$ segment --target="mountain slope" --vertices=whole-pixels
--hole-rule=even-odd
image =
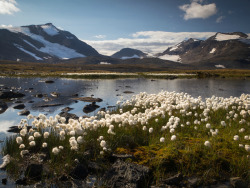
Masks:
[[[124,59],[139,58],[143,58],[147,56],[148,55],[142,52],[142,51],[130,48],[124,48],[122,49],[118,52],[117,52],[111,56],[111,57],[119,59]]]
[[[0,54],[0,59],[11,60],[15,60],[19,59],[22,61],[54,61],[62,59],[67,59],[84,57],[89,56],[99,56],[99,53],[93,48],[80,40],[75,36],[69,32],[61,30],[56,28],[53,24],[50,23],[42,25],[32,25],[28,26],[14,27],[6,29],[0,29],[0,45],[1,49]]]
[[[185,64],[192,64],[198,66],[212,67],[216,66],[222,68],[250,68],[250,40],[246,34],[239,32],[232,33],[217,33],[213,36],[204,41],[200,40],[196,40],[190,39],[179,44],[171,48],[169,48],[161,54],[157,54],[157,57],[162,58],[170,56],[178,56],[180,60],[179,61]],[[223,66],[217,66],[221,64]]]

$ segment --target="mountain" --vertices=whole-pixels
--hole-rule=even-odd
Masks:
[[[4,60],[25,61],[30,61],[49,62],[58,61],[64,59],[68,59],[85,57],[90,56],[99,56],[99,53],[93,48],[89,45],[80,40],[74,35],[67,31],[61,30],[57,28],[51,23],[48,23],[43,25],[33,25],[17,27],[4,28],[0,28],[0,59]]]
[[[155,55],[159,58],[167,60],[171,60],[185,64],[192,64],[197,66],[201,66],[207,68],[217,67],[218,68],[250,68],[250,38],[246,34],[239,32],[235,32],[231,33],[217,33],[213,36],[205,40],[190,39],[182,42],[173,47],[169,48],[162,53]]]
[[[147,54],[143,53],[142,51],[130,48],[124,48],[122,49],[118,52],[117,52],[111,56],[111,57],[119,59],[123,59],[123,60],[127,59],[136,58],[142,58],[147,57]]]

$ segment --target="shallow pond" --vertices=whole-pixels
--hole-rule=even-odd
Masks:
[[[11,101],[7,101],[8,108],[4,113],[0,114],[0,140],[4,140],[7,134],[8,127],[17,125],[26,116],[19,116],[18,114],[19,110],[12,108],[17,105],[16,101],[22,102],[32,115],[37,115],[40,113],[46,114],[48,116],[54,116],[60,113],[63,108],[68,107],[74,108],[69,112],[80,116],[96,114],[100,108],[106,108],[114,106],[118,100],[123,100],[130,99],[132,95],[142,92],[153,93],[157,93],[163,90],[188,93],[194,97],[200,96],[204,99],[213,95],[221,97],[239,96],[243,93],[250,94],[250,79],[245,80],[241,79],[177,79],[173,80],[159,79],[154,80],[138,78],[134,79],[94,80],[48,78],[45,80],[53,80],[53,83],[44,83],[45,79],[37,78],[10,78],[0,77],[0,90],[7,91],[13,90],[25,94],[25,97],[17,99]],[[102,102],[96,103],[101,107],[88,114],[83,112],[83,107],[89,103],[75,100],[77,94],[77,97],[92,97],[104,99]],[[38,107],[46,104],[60,104],[60,106],[52,107]],[[4,172],[0,170],[0,179],[7,177]],[[59,97],[53,97],[50,92],[55,92],[59,93]],[[42,94],[43,97],[34,97],[38,94]],[[13,185],[10,181],[9,186]]]

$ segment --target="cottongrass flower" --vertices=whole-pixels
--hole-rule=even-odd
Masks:
[[[5,168],[10,162],[10,158],[11,160],[10,155],[6,154],[8,155],[6,155],[1,159],[3,159],[3,163],[0,165],[0,169]]]
[[[30,141],[34,141],[34,137],[33,136],[29,136],[28,140]]]
[[[41,134],[39,132],[35,132],[34,135],[35,138],[41,137]]]
[[[245,140],[249,140],[249,136],[247,135],[245,135],[244,138]]]
[[[47,143],[45,141],[42,145],[43,148],[46,148],[47,147]]]
[[[207,147],[211,147],[211,143],[209,141],[205,141],[204,145]]]
[[[227,126],[226,125],[225,121],[221,121],[221,125],[223,126]]]
[[[147,127],[145,126],[143,126],[142,130],[145,131],[147,130]]]
[[[32,141],[28,144],[32,147],[36,145],[35,141]]]
[[[244,145],[243,144],[239,144],[240,149],[241,148],[244,148]]]
[[[250,145],[245,145],[245,150],[248,152],[250,152]]]
[[[175,141],[177,137],[175,136],[177,135],[172,135],[171,137],[171,141]]]
[[[52,153],[55,155],[57,155],[60,151],[58,147],[54,147],[52,150]]]
[[[233,139],[233,140],[238,141],[239,140],[239,136],[237,135],[235,135]]]
[[[149,133],[152,133],[153,132],[153,128],[151,128],[153,127],[149,128]]]
[[[18,147],[21,149],[25,148],[25,146],[26,145],[22,144]]]
[[[104,151],[100,151],[100,155],[104,155]]]
[[[27,129],[25,128],[21,130],[20,133],[21,136],[25,136],[27,133]]]
[[[81,136],[80,135],[77,139],[77,142],[80,144],[82,144],[84,141],[83,137]]]
[[[104,140],[103,139],[100,143],[100,145],[102,148],[106,147],[106,141]]]
[[[163,137],[161,137],[160,140],[161,143],[165,142],[165,138]]]
[[[49,137],[49,132],[44,132],[44,137],[45,139]]]
[[[63,146],[59,146],[59,149],[62,150],[65,148]]]
[[[17,144],[20,144],[18,145],[22,144],[23,140],[22,137],[17,137],[16,140]]]
[[[206,125],[206,128],[210,129],[211,127],[211,126],[208,122]]]

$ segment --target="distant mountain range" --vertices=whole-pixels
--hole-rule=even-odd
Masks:
[[[51,23],[49,23],[42,25],[33,25],[17,27],[13,27],[6,29],[0,29],[0,59],[8,60],[27,61],[47,61],[52,62],[64,59],[80,58],[88,56],[98,56],[99,54],[96,50],[87,44],[80,40],[74,35],[67,31],[64,31],[57,28]]]
[[[194,67],[214,69],[217,68],[250,68],[250,38],[245,34],[240,32],[228,33],[217,33],[213,36],[205,40],[194,39],[192,38],[184,41],[172,47],[167,48],[164,52],[156,54],[150,57],[145,53],[137,49],[127,48],[122,49],[111,56],[105,56],[100,54],[92,47],[79,39],[74,35],[67,31],[61,30],[50,23],[40,25],[33,25],[17,27],[5,28],[0,29],[0,60],[5,60],[33,62],[51,62],[51,63],[64,61],[70,63],[101,64],[143,64],[148,63],[157,65],[181,68]]]

